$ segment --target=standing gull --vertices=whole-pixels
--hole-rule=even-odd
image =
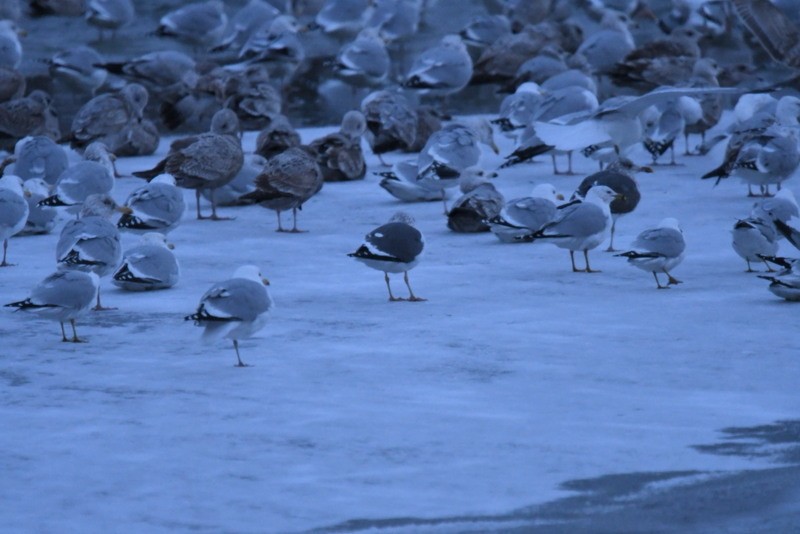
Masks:
[[[777,230],[772,222],[758,217],[749,217],[749,218],[737,220],[732,230],[732,246],[735,252],[746,261],[747,267],[746,272],[754,272],[751,266],[752,261],[763,261],[769,271],[773,271],[768,263],[763,260],[763,256],[774,256],[777,252],[779,247]]]
[[[77,335],[75,327],[75,320],[86,312],[95,299],[99,289],[99,278],[95,273],[75,271],[61,269],[47,277],[34,288],[28,298],[24,300],[4,305],[60,322],[63,342],[83,342]],[[65,321],[70,321],[73,332],[72,340],[67,338],[64,326]]]
[[[145,171],[133,172],[134,176],[151,179],[165,172],[173,176],[178,186],[195,190],[197,220],[209,218],[201,215],[200,206],[200,196],[203,189],[212,189],[212,211],[211,220],[224,220],[225,218],[217,216],[213,190],[230,182],[240,170],[245,160],[238,135],[239,127],[237,116],[230,110],[224,109],[217,112],[212,118],[211,132],[174,141],[167,156],[152,169]]]
[[[11,175],[7,175],[0,178],[0,238],[3,242],[3,256],[0,267],[4,267],[14,265],[7,262],[7,257],[8,239],[20,232],[25,226],[29,212],[29,207],[24,194],[22,184],[22,180],[17,176]]]
[[[626,257],[629,263],[638,268],[652,273],[656,281],[658,289],[663,289],[682,282],[674,278],[669,271],[682,262],[684,257],[685,241],[677,220],[673,218],[666,218],[656,227],[641,232],[632,244],[633,250],[616,255],[622,257]],[[656,274],[662,272],[668,276],[668,285],[662,287]]]
[[[252,192],[242,196],[241,201],[257,203],[264,207],[275,211],[278,219],[278,232],[286,232],[281,223],[281,212],[291,208],[293,216],[293,227],[289,232],[296,233],[303,232],[297,228],[297,210],[302,208],[303,203],[317,193],[323,185],[323,178],[321,170],[313,157],[304,148],[294,147],[268,160],[262,171],[255,179],[256,190]]]
[[[166,241],[166,237],[160,233],[151,232],[143,235],[138,245],[129,249],[124,252],[122,263],[112,277],[112,283],[116,286],[129,291],[144,291],[166,289],[175,285],[179,278],[179,265],[172,251],[174,246]]]
[[[129,209],[122,207],[118,207],[111,197],[104,195],[92,195],[85,200],[79,219],[68,221],[63,229],[56,246],[56,258],[60,268],[95,273],[99,278],[111,274],[120,263],[122,255],[120,235],[117,229],[108,219],[115,210],[124,213]],[[98,288],[95,310],[113,309],[101,307],[100,293]]]
[[[204,294],[195,313],[184,318],[194,321],[195,325],[204,327],[203,340],[212,340],[225,337],[232,340],[237,357],[237,367],[246,367],[239,356],[238,341],[252,336],[265,326],[268,314],[275,306],[266,286],[270,284],[261,274],[257,266],[245,265],[235,271],[232,278],[215,284]]]
[[[366,235],[364,243],[354,252],[347,255],[370,267],[384,272],[390,302],[406,300],[414,302],[423,301],[427,299],[415,296],[409,283],[408,272],[418,264],[424,248],[424,239],[419,230],[414,227],[414,219],[409,215],[403,212],[397,212],[388,223],[378,227]],[[393,296],[390,285],[389,273],[399,273],[404,272],[404,280],[409,291],[408,299]]]
[[[539,230],[518,238],[524,241],[535,242],[545,241],[569,250],[573,272],[600,272],[591,269],[588,258],[588,251],[596,247],[604,241],[611,225],[612,219],[609,206],[610,202],[619,196],[613,189],[603,185],[591,186],[585,197],[585,200],[568,205],[559,209],[555,220],[547,224]],[[585,259],[585,269],[577,269],[574,260],[575,251],[583,251]]]

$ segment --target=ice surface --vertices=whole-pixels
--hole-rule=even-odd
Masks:
[[[298,214],[305,234],[277,234],[274,213],[258,206],[219,209],[235,221],[195,221],[193,192],[185,192],[188,209],[181,227],[170,234],[183,274],[175,288],[155,293],[127,293],[102,280],[103,303],[119,310],[89,313],[77,326],[87,344],[61,343],[57,324],[0,309],[0,526],[4,532],[284,532],[327,527],[355,519],[464,517],[497,514],[573,494],[561,483],[617,473],[689,471],[722,472],[771,466],[768,459],[706,454],[691,446],[716,441],[720,427],[759,425],[797,417],[800,341],[797,306],[773,297],[730,247],[730,228],[751,210],[745,187],[732,178],[716,187],[698,178],[721,161],[721,145],[710,156],[682,159],[686,166],[658,167],[655,174],[639,176],[642,200],[636,212],[617,221],[617,247],[627,246],[641,230],[671,216],[679,219],[687,240],[686,260],[672,273],[686,283],[667,291],[657,291],[651,276],[596,248],[591,262],[602,274],[572,274],[567,252],[549,245],[502,244],[490,234],[460,235],[448,231],[440,202],[404,205],[389,196],[370,172],[363,182],[327,184]],[[255,338],[241,342],[242,359],[254,366],[239,370],[228,341],[203,346],[199,329],[184,320],[207,288],[245,263],[260,265],[277,307],[267,327]],[[423,260],[410,274],[414,291],[429,301],[389,303],[381,274],[347,257],[370,230],[386,221],[400,207],[414,216],[427,241]],[[13,239],[9,259],[19,266],[0,270],[0,302],[19,300],[55,267],[56,234]],[[576,177],[553,177],[548,157],[503,171],[495,183],[508,199],[526,195],[535,183],[550,182],[568,195],[597,164],[576,158]],[[156,156],[117,161],[122,174],[153,166]],[[128,177],[117,180],[114,197],[121,200],[142,181]],[[486,152],[481,162],[495,169],[503,158]],[[337,128],[303,130],[305,141]],[[400,275],[393,276],[395,292],[405,295]],[[255,134],[245,135],[245,149],[253,150]],[[510,140],[500,139],[502,155],[511,151]],[[781,254],[798,255],[783,241]],[[369,171],[383,170],[371,155]],[[796,178],[784,185],[799,194]],[[643,151],[633,154],[640,163],[649,160]],[[125,234],[126,249],[139,238]]]

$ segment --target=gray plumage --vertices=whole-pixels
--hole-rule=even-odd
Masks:
[[[732,230],[732,246],[735,252],[747,262],[747,272],[753,272],[751,262],[764,261],[761,256],[775,256],[778,250],[778,233],[774,225],[771,221],[755,217],[750,217],[745,219],[737,220]],[[772,270],[768,263],[764,262],[768,270]]]
[[[473,70],[472,60],[464,44],[458,35],[448,35],[442,38],[438,45],[422,52],[415,60],[405,77],[404,86],[411,89],[418,90],[424,94],[446,95],[458,92],[468,84],[472,76]]]
[[[88,46],[81,45],[58,52],[48,61],[49,72],[53,78],[62,80],[66,86],[75,91],[92,94],[104,84],[108,73],[101,65],[104,61],[102,56],[94,49]]]
[[[73,148],[80,149],[95,141],[102,141],[113,154],[126,142],[126,131],[133,123],[141,120],[148,100],[148,92],[143,86],[135,83],[124,87],[118,92],[98,95],[82,106],[73,119],[71,128],[70,143]]]
[[[128,24],[135,18],[135,9],[132,0],[88,0],[87,5],[86,18],[88,23],[99,28],[101,31],[105,29],[115,30]]]
[[[41,204],[47,206],[67,206],[71,213],[77,213],[83,203],[90,195],[101,194],[110,194],[115,184],[113,173],[113,167],[107,149],[102,143],[97,142],[89,145],[84,153],[85,159],[67,168],[58,178],[54,186],[52,195],[46,199],[42,200]]]
[[[14,150],[14,157],[13,173],[25,180],[36,178],[40,178],[49,184],[55,184],[59,177],[68,167],[67,155],[64,149],[47,136],[29,136],[18,141]]]
[[[417,181],[418,169],[415,161],[402,161],[394,164],[391,171],[373,173],[382,177],[379,186],[401,201],[408,202],[443,200],[446,195],[444,189],[427,187],[424,183]]]
[[[6,260],[8,243],[8,239],[20,232],[25,226],[29,212],[29,207],[24,197],[22,186],[22,181],[19,177],[11,175],[7,175],[0,178],[0,238],[3,242],[3,255],[0,267],[9,265]]]
[[[187,75],[194,70],[196,63],[191,57],[182,52],[174,50],[164,50],[149,53],[120,62],[107,62],[102,65],[108,72],[127,78],[135,82],[145,84],[154,89],[160,89],[180,82],[186,79]]]
[[[62,341],[80,342],[75,329],[75,320],[86,312],[98,294],[99,280],[96,274],[65,270],[60,270],[47,277],[34,288],[28,298],[22,301],[6,304],[6,306],[29,312],[48,319],[57,321],[61,323]],[[70,320],[73,330],[73,336],[70,341],[66,336],[63,323]]]
[[[557,214],[556,200],[563,200],[563,196],[557,194],[555,188],[550,184],[541,184],[536,186],[529,197],[516,198],[508,201],[498,215],[487,221],[492,232],[503,243],[522,243],[518,238],[536,232],[555,219]]]
[[[369,12],[370,4],[370,0],[327,0],[317,14],[314,20],[326,33],[356,33],[363,25]]]
[[[337,74],[352,85],[370,85],[377,84],[385,80],[390,71],[391,61],[385,44],[374,28],[366,28],[360,32],[354,41],[346,44],[339,50],[333,66]]]
[[[166,289],[175,285],[179,279],[179,266],[176,258],[161,234],[145,234],[139,245],[132,247],[124,252],[121,264],[112,277],[112,283],[116,286],[129,291],[142,291]]]
[[[155,33],[160,36],[174,38],[194,46],[214,46],[220,42],[224,34],[228,20],[224,10],[224,3],[218,0],[210,0],[210,1],[195,3],[184,6],[163,16]]]
[[[168,175],[164,175],[135,190],[129,195],[124,205],[130,209],[132,213],[122,215],[117,223],[118,228],[138,232],[160,232],[165,234],[173,230],[179,225],[186,208],[182,192],[176,187],[174,178]]]
[[[232,181],[214,190],[213,195],[214,201],[221,206],[238,206],[246,203],[241,200],[242,196],[255,190],[254,179],[262,172],[267,160],[258,154],[245,155],[244,162],[240,170]],[[212,194],[211,190],[206,189],[202,191],[202,195],[206,200],[211,201]]]
[[[617,255],[627,258],[629,263],[638,268],[652,273],[659,289],[681,283],[668,272],[683,261],[685,247],[685,241],[677,220],[670,218],[666,218],[657,227],[645,230],[639,234],[632,244],[633,249]],[[668,286],[662,286],[656,274],[662,272],[668,276]]]

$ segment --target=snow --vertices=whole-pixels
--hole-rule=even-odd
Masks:
[[[732,178],[716,187],[698,177],[717,164],[725,147],[719,146],[709,156],[680,159],[686,166],[656,168],[656,174],[638,176],[643,198],[636,212],[617,221],[617,247],[628,246],[639,232],[669,216],[679,219],[687,241],[686,260],[672,272],[684,285],[658,292],[651,276],[596,248],[589,256],[598,274],[572,274],[567,251],[548,245],[502,244],[490,234],[460,235],[448,231],[440,202],[402,205],[380,188],[371,172],[362,182],[328,184],[298,212],[303,234],[277,234],[275,214],[258,206],[219,209],[235,221],[195,221],[193,192],[186,191],[187,211],[181,226],[170,234],[183,276],[175,288],[153,293],[127,293],[102,281],[103,303],[119,310],[89,313],[77,325],[87,344],[60,343],[58,325],[6,309],[0,311],[0,467],[0,526],[4,532],[178,532],[290,532],[331,526],[354,519],[465,517],[501,513],[573,494],[559,485],[571,480],[620,473],[674,471],[725,472],[770,467],[769,459],[708,455],[690,446],[716,441],[723,427],[757,425],[798,417],[799,342],[796,307],[773,296],[730,247],[730,231],[736,218],[749,214],[746,187]],[[203,346],[199,329],[185,320],[209,286],[248,262],[261,266],[277,306],[265,330],[239,345],[248,368],[239,369],[229,340]],[[368,233],[400,208],[414,216],[427,244],[421,263],[409,275],[414,292],[429,301],[389,303],[382,275],[347,257]],[[0,270],[2,303],[18,300],[54,269],[55,234],[11,239],[8,258],[19,266]],[[535,183],[551,182],[567,196],[597,164],[576,157],[577,176],[552,176],[548,157],[540,162],[502,170],[495,183],[508,199],[528,194]],[[151,167],[158,157],[119,159],[121,174]],[[120,202],[142,181],[129,177],[118,179],[114,195]],[[493,170],[502,160],[485,149],[482,163]],[[304,142],[336,128],[303,129]],[[394,293],[405,296],[401,275],[392,275]],[[511,141],[499,138],[503,155],[511,150]],[[252,151],[255,134],[249,133],[243,146]],[[798,255],[784,240],[780,253]],[[139,238],[125,233],[125,249]],[[370,171],[383,169],[370,154]],[[785,184],[799,194],[796,178]],[[642,150],[636,162],[649,162]]]

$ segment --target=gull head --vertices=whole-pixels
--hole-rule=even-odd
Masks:
[[[238,136],[240,130],[238,118],[234,112],[229,109],[221,109],[215,113],[212,119],[210,132],[219,135],[225,135]]]
[[[91,216],[98,216],[104,218],[109,218],[115,212],[126,214],[131,214],[132,210],[128,207],[124,206],[118,206],[114,199],[106,194],[91,194],[84,201],[79,216],[81,218]]]
[[[497,177],[497,173],[485,171],[479,167],[476,166],[472,166],[462,171],[459,181],[459,186],[462,193],[467,193],[475,189],[481,185],[489,183],[489,180]]]
[[[615,200],[622,197],[622,196],[609,187],[602,185],[595,185],[590,188],[587,193],[585,198],[588,201],[595,199],[605,204],[609,204]]]
[[[351,110],[345,114],[342,120],[340,132],[352,139],[358,139],[364,134],[367,128],[366,120],[363,114],[357,110]]]
[[[402,223],[406,224],[410,226],[415,226],[415,219],[409,214],[403,211],[397,211],[389,220],[390,223]]]
[[[549,183],[542,183],[544,184],[539,184],[534,187],[530,195],[531,197],[536,198],[541,198],[549,200],[553,202],[562,201],[564,200],[564,196],[560,193],[558,193],[554,186]]]
[[[234,273],[232,278],[241,278],[254,281],[262,284],[266,286],[270,285],[269,280],[263,277],[258,266],[248,264],[238,267]]]
[[[139,244],[142,245],[149,245],[160,246],[171,250],[175,248],[173,244],[168,242],[166,237],[164,234],[157,232],[146,232],[141,238]]]

